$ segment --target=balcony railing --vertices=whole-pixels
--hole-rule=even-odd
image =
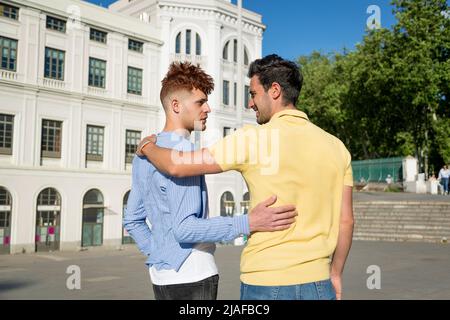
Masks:
[[[66,82],[59,80],[48,78],[41,78],[39,82],[40,85],[45,87],[54,89],[65,90],[67,85]]]
[[[204,56],[198,55],[184,54],[178,53],[176,54],[171,54],[171,62],[176,61],[187,61],[192,63],[195,64],[203,65],[206,61],[206,57]]]
[[[222,58],[221,61],[223,67],[229,69],[236,69],[236,71],[238,66],[237,62],[232,61],[225,59]],[[243,72],[245,72],[246,75],[250,66],[248,65],[242,64]]]
[[[140,104],[144,104],[144,97],[137,95],[127,93],[126,99],[130,102]]]
[[[0,69],[0,79],[3,80],[17,81],[18,79],[18,74],[16,72],[5,70]]]
[[[222,108],[224,111],[233,112],[233,114],[236,110],[236,106],[231,104],[229,104],[227,105],[222,103]]]
[[[87,89],[87,93],[90,95],[100,96],[103,97],[107,97],[108,93],[108,91],[106,89],[97,87],[88,86]]]

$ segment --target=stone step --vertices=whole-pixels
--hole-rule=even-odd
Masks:
[[[385,207],[371,206],[373,207],[361,207],[353,206],[353,210],[356,211],[377,211],[375,210],[384,211],[407,211],[411,210],[418,211],[430,211],[435,212],[439,211],[450,212],[450,207],[448,206],[440,208],[425,208],[413,206],[403,208]]]
[[[404,235],[415,234],[435,236],[450,237],[450,230],[434,229],[430,230],[426,229],[396,229],[374,228],[370,229],[360,228],[355,228],[354,232],[357,233],[361,233],[359,232],[370,234],[381,233],[394,235],[392,234]]]
[[[420,218],[424,217],[437,218],[441,218],[439,217],[450,219],[450,212],[449,214],[443,213],[428,213],[424,212],[416,213],[407,212],[409,213],[393,212],[371,212],[373,213],[367,212],[353,212],[354,217],[355,216],[366,217],[387,217],[385,218],[394,217],[407,217]]]
[[[418,205],[425,206],[444,205],[448,205],[450,202],[450,195],[448,198],[446,197],[439,200],[427,201],[400,201],[396,200],[390,201],[362,201],[354,200],[354,204],[367,205]]]
[[[356,224],[372,224],[376,223],[386,225],[409,224],[433,225],[450,225],[450,221],[447,219],[419,219],[407,218],[409,219],[403,218],[396,219],[394,218],[390,219],[386,219],[374,217],[355,217],[354,219]]]
[[[430,229],[434,229],[437,227],[446,228],[444,229],[450,228],[450,224],[446,223],[445,224],[433,223],[427,223],[429,224],[423,223],[408,222],[388,223],[384,223],[379,221],[371,223],[364,222],[360,221],[356,221],[355,223],[355,227],[363,227],[367,228],[374,227],[378,227],[378,226],[386,228],[402,228],[406,227],[411,226],[411,228],[425,228],[429,227]]]
[[[410,210],[419,211],[430,211],[434,212],[439,211],[450,212],[450,207],[448,206],[439,208],[439,207],[428,208],[413,206],[403,208],[385,207],[371,206],[373,207],[363,207],[353,206],[353,210],[362,211],[406,211]]]
[[[450,224],[449,218],[443,217],[413,217],[407,216],[409,217],[395,216],[386,217],[380,216],[363,216],[355,215],[354,218],[357,221],[377,221],[389,223],[392,222],[413,221],[421,223],[448,223]]]
[[[450,196],[448,201],[436,202],[381,202],[383,201],[377,202],[378,201],[372,202],[360,202],[354,201],[353,204],[355,206],[383,206],[387,207],[394,206],[399,207],[410,206],[415,205],[413,206],[428,207],[434,207],[438,206],[442,207],[449,206],[450,204]]]
[[[366,209],[375,208],[387,208],[400,209],[417,208],[433,210],[434,209],[442,209],[446,210],[450,208],[450,205],[436,206],[423,206],[411,204],[412,205],[390,205],[388,206],[372,204],[374,205],[367,205],[361,206],[363,205],[357,205],[353,204],[354,209],[355,208],[368,208]]]
[[[357,212],[353,212],[354,217],[355,216],[366,217],[387,217],[385,218],[394,217],[403,217],[422,218],[426,217],[433,218],[446,218],[450,220],[450,212],[449,214],[445,213],[435,213],[419,212],[415,213],[409,212],[408,213],[404,212],[360,212],[355,211]]]
[[[446,238],[450,238],[450,202],[421,202],[413,201],[407,202],[389,201],[377,201],[373,202],[354,202],[355,227],[354,232],[354,239],[358,240],[389,241],[410,241],[433,242],[440,242]]]
[[[378,232],[369,232],[371,233],[363,232],[354,232],[353,237],[367,236],[368,237],[384,237],[393,238],[414,239],[446,239],[450,240],[449,236],[447,235],[436,235],[412,233],[407,234],[397,233],[389,233],[377,231]]]
[[[367,235],[363,234],[365,235],[361,235],[355,236],[354,235],[353,240],[370,241],[379,241],[400,242],[416,242],[437,243],[444,243],[442,242],[448,243],[448,240],[443,241],[443,239],[438,237],[415,238],[405,238],[386,235],[377,236],[371,235]]]
[[[371,212],[376,211],[380,211],[385,212],[383,211],[404,212],[413,211],[434,212],[450,212],[450,207],[440,208],[425,208],[415,207],[403,208],[399,208],[385,207],[387,208],[373,207],[370,208],[366,207],[363,208],[359,207],[353,207],[354,212],[355,211],[366,211]]]
[[[436,213],[441,212],[450,213],[450,208],[437,209],[435,208],[431,209],[427,208],[413,208],[415,207],[401,209],[397,208],[361,208],[355,207],[354,206],[353,211],[368,212],[429,212]]]

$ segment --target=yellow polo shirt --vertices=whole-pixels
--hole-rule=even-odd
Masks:
[[[343,189],[344,185],[353,186],[350,153],[339,139],[323,130],[309,121],[306,114],[298,110],[288,109],[275,114],[268,123],[260,126],[245,126],[221,140],[208,149],[224,171],[236,170],[242,173],[250,192],[251,208],[272,195],[278,195],[276,205],[294,204],[299,214],[294,224],[288,230],[272,232],[257,232],[250,235],[241,257],[241,281],[247,284],[269,286],[301,284],[328,279],[330,275],[330,262],[337,243]]]

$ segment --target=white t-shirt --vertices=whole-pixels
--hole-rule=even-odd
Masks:
[[[441,169],[439,173],[439,178],[449,178],[450,176],[450,170],[448,169],[444,170],[446,169]]]
[[[154,285],[166,285],[188,283],[198,282],[214,275],[219,274],[215,263],[214,254],[216,247],[214,243],[198,243],[193,248],[191,253],[180,268],[178,272],[172,269],[170,270],[158,270],[152,266],[149,268],[149,272],[151,280]]]

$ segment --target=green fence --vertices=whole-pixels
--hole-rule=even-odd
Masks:
[[[395,158],[387,158],[366,160],[352,161],[353,177],[354,181],[377,182],[384,182],[388,175],[390,175],[392,179],[392,182],[397,182],[402,181],[402,163],[403,157],[397,157]]]

